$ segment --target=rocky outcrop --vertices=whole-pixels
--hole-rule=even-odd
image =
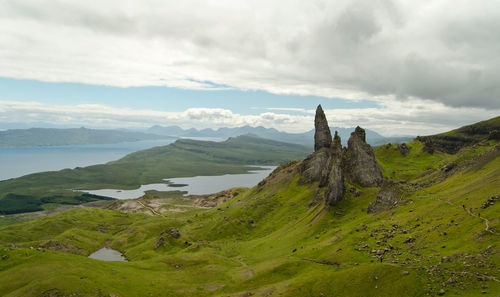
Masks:
[[[372,213],[377,212],[395,207],[403,200],[402,191],[399,185],[389,180],[385,180],[382,185],[380,190],[377,192],[375,201],[371,202],[368,207],[367,210],[368,213]]]
[[[449,132],[436,135],[424,136],[419,136],[415,139],[424,144],[422,151],[432,153],[435,151],[439,151],[451,154],[456,154],[462,148],[476,144],[486,140],[500,140],[500,117],[495,118],[459,128]]]
[[[332,142],[330,130],[322,109],[319,105],[316,112],[315,123],[316,130],[315,137],[315,152],[308,156],[303,162],[300,169],[301,175],[299,183],[303,184],[307,183],[318,182],[318,188],[315,193],[314,197],[313,204],[321,203],[325,202],[332,205],[341,200],[343,196],[344,188],[344,184],[342,166],[342,147],[340,143],[340,138],[336,132],[334,142]]]
[[[330,154],[331,154],[329,162],[329,172],[326,184],[327,188],[325,192],[325,201],[330,205],[334,205],[343,199],[345,191],[344,178],[343,149],[341,144],[341,140],[336,130],[334,138],[331,145]]]
[[[381,184],[383,178],[381,169],[375,158],[374,152],[370,145],[366,143],[366,137],[365,130],[358,126],[352,134],[348,141],[348,146],[345,158],[346,158],[346,172],[351,181],[365,187],[372,186],[377,186]]]
[[[179,232],[178,228],[174,227],[170,227],[170,228],[160,233],[160,235],[155,245],[155,249],[157,249],[163,246],[168,242],[169,238],[174,240],[180,238],[181,236],[180,232]]]
[[[488,140],[500,140],[500,131],[498,130],[492,130],[494,131],[490,131],[488,136]]]
[[[326,190],[324,194],[325,202],[330,205],[334,205],[342,200],[345,192],[344,179],[343,169],[341,163],[335,161],[331,169],[329,174],[328,179]]]
[[[161,232],[160,236],[163,235],[171,237],[175,239],[179,238],[181,235],[177,227],[172,227],[168,229],[162,232]]]
[[[314,153],[308,156],[304,161],[301,167],[302,176],[299,182],[304,183],[319,182],[319,186],[322,187],[326,185],[331,165],[329,161],[331,157],[331,151],[332,139],[330,130],[328,123],[321,105],[317,106],[315,118]]]
[[[401,143],[403,144],[397,144],[397,148],[401,154],[402,156],[406,156],[410,153],[411,147],[407,146],[406,143]]]
[[[217,207],[217,206],[230,200],[237,196],[241,193],[241,190],[233,188],[216,193],[212,194],[202,195],[193,195],[185,196],[185,198],[190,200],[194,200],[194,204],[196,207],[209,208]]]
[[[317,182],[318,186],[315,192],[312,204],[321,203],[325,203],[329,205],[334,205],[343,199],[345,192],[345,182],[346,178],[350,183],[356,183],[362,186],[379,186],[382,182],[382,171],[375,158],[373,150],[366,142],[366,137],[365,130],[359,127],[352,133],[348,143],[348,149],[342,147],[341,140],[336,131],[332,141],[329,127],[323,111],[319,104],[316,112],[315,123],[316,130],[315,135],[315,151],[303,161],[300,167],[301,176],[299,183],[303,184]]]
[[[460,136],[438,135],[433,136],[419,136],[415,139],[424,144],[422,151],[432,154],[437,150],[443,152],[450,154],[456,154],[462,147],[470,146],[480,141],[473,138]]]
[[[39,246],[38,248],[46,249],[60,252],[78,254],[76,255],[80,255],[83,253],[83,249],[67,243],[62,243],[56,240],[51,240]]]
[[[331,165],[329,161],[330,159],[330,150],[326,148],[322,148],[308,156],[303,162],[300,170],[301,172],[301,177],[299,181],[302,184],[316,182],[320,182],[320,187],[324,186],[327,178],[328,173],[330,169]]]
[[[329,126],[325,115],[320,104],[316,110],[315,121],[314,150],[317,151],[323,148],[329,148],[331,144],[332,138]]]

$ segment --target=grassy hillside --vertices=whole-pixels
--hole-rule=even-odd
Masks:
[[[463,147],[478,143],[488,138],[493,139],[500,140],[500,116],[491,119],[466,126],[444,133],[436,135],[417,137],[417,140],[421,141],[425,146],[427,151],[432,152],[436,150],[448,153],[456,153]]]
[[[212,209],[187,208],[184,212],[163,212],[164,217],[99,209],[74,210],[37,220],[0,228],[0,242],[5,248],[0,251],[0,295],[5,296],[437,296],[498,296],[500,272],[500,207],[499,203],[485,204],[487,200],[500,194],[500,145],[493,139],[464,149],[455,155],[424,152],[422,142],[413,141],[404,155],[396,144],[376,148],[376,155],[386,177],[391,177],[405,187],[406,200],[397,207],[370,215],[365,211],[378,189],[347,185],[348,190],[344,200],[334,207],[319,205],[309,206],[314,194],[314,185],[299,185],[298,160],[281,166],[261,184]],[[104,262],[84,257],[102,246],[108,246],[122,252],[131,262]],[[161,233],[173,227],[178,228],[181,236],[176,238]]]
[[[166,139],[171,137],[146,133],[129,131],[109,130],[101,130],[81,128],[77,129],[63,129],[41,128],[32,128],[30,129],[16,129],[4,131],[0,131],[0,147],[17,147],[40,146],[84,145],[87,144],[107,144],[125,142],[131,142],[145,140]]]
[[[52,208],[65,204],[78,204],[84,202],[93,201],[100,198],[73,192],[72,189],[91,189],[112,188],[127,189],[138,188],[141,184],[161,183],[165,178],[245,173],[251,169],[250,165],[276,165],[297,158],[303,158],[309,153],[309,149],[303,146],[247,136],[241,136],[221,142],[200,141],[185,139],[179,140],[167,146],[158,147],[130,154],[119,160],[105,164],[73,169],[67,169],[55,172],[36,173],[19,178],[4,181],[0,181],[0,213],[15,213]]]

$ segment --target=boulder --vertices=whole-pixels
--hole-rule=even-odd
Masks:
[[[161,247],[166,243],[166,239],[162,236],[160,236],[157,241],[155,245],[155,249],[157,249]]]
[[[365,187],[370,186],[379,186],[382,182],[383,178],[381,169],[375,158],[374,152],[371,146],[366,143],[366,137],[365,130],[358,126],[351,135],[348,141],[348,146],[345,158],[346,158],[345,166],[346,172],[351,181]]]
[[[404,143],[397,145],[397,149],[398,149],[401,155],[406,156],[409,154],[411,147],[408,146]]]
[[[175,239],[179,238],[181,235],[178,229],[179,228],[173,227],[170,228],[160,233],[160,237],[161,235],[165,235],[171,237]]]
[[[332,138],[329,126],[325,115],[320,104],[316,110],[315,121],[314,150],[317,151],[323,148],[329,148],[332,142]]]
[[[446,172],[448,172],[452,170],[456,167],[457,167],[457,164],[455,162],[451,162],[449,163],[444,166],[443,166],[442,170]]]

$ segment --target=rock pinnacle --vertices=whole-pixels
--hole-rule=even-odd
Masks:
[[[332,138],[329,126],[325,115],[321,105],[318,105],[317,110],[316,108],[315,123],[314,150],[317,151],[322,148],[329,148],[332,142]]]

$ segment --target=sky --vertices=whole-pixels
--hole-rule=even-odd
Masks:
[[[453,0],[392,1],[286,0],[212,0],[198,1],[132,0],[82,1],[60,0],[2,0],[0,4],[0,129],[21,128],[36,126],[110,128],[145,128],[155,125],[178,125],[185,128],[237,127],[245,125],[270,127],[289,132],[303,132],[313,128],[314,110],[321,103],[331,126],[344,127],[363,126],[387,136],[433,134],[500,115],[500,2],[496,0],[473,1]]]

